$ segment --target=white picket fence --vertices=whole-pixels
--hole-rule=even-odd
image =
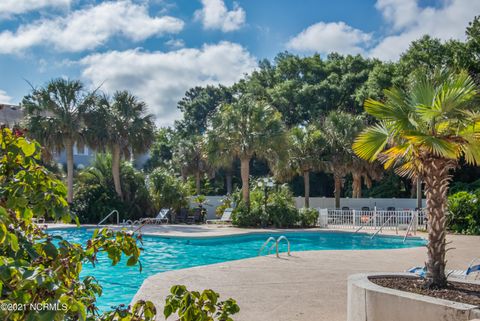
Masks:
[[[408,210],[377,210],[333,209],[319,209],[319,218],[318,225],[322,227],[353,229],[375,229],[406,230],[410,228],[410,230],[415,232],[419,226],[421,227],[425,225],[425,216],[424,211]]]

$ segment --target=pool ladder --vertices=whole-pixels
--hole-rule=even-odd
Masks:
[[[275,243],[271,245],[268,250],[268,254],[270,254],[272,249],[275,247],[276,249],[276,255],[278,259],[279,257],[279,243],[283,240],[285,240],[287,242],[288,250],[288,256],[291,256],[290,251],[290,243],[286,236],[282,235],[283,236],[278,237],[276,241],[274,237],[269,237],[263,244],[260,249],[258,253],[258,256],[260,256],[262,252],[265,248],[270,242],[274,242]]]

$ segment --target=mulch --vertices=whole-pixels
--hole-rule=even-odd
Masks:
[[[402,291],[414,293],[447,300],[463,303],[480,306],[480,285],[460,282],[455,282],[449,281],[447,287],[443,289],[430,289],[425,286],[425,279],[406,277],[373,277],[368,279],[377,285]]]

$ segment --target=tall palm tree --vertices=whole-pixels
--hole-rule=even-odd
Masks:
[[[331,111],[324,120],[322,131],[328,147],[328,153],[329,157],[325,164],[326,169],[332,173],[334,177],[334,183],[335,207],[340,209],[340,198],[344,177],[355,169],[355,155],[352,149],[352,145],[355,137],[359,134],[364,127],[364,117],[360,115],[355,115],[345,112]]]
[[[361,157],[370,161],[378,159],[383,162],[385,168],[395,167],[398,174],[415,178],[420,176],[425,184],[425,192],[427,200],[428,228],[428,237],[427,284],[431,287],[446,287],[445,264],[446,243],[445,232],[445,214],[447,203],[447,194],[452,170],[457,166],[459,159],[463,157],[468,164],[480,165],[480,116],[478,112],[477,90],[471,78],[466,72],[454,73],[440,71],[431,76],[417,75],[409,91],[395,88],[385,91],[386,101],[366,100],[365,111],[376,118],[380,123],[368,128],[359,135],[353,146],[355,152]]]
[[[310,172],[320,167],[320,159],[324,150],[326,147],[326,143],[319,128],[313,124],[306,126],[299,126],[291,128],[288,133],[288,156],[287,160],[283,166],[280,162],[276,169],[277,176],[286,177],[297,174],[303,176],[304,184],[304,205],[307,209],[309,206],[310,188]]]
[[[203,139],[200,135],[195,135],[184,138],[179,138],[173,153],[173,162],[179,167],[181,175],[184,179],[188,176],[193,175],[195,179],[195,189],[196,195],[200,195],[201,191],[201,181],[203,174],[211,174],[211,167],[207,162],[205,153],[204,152]]]
[[[84,128],[83,116],[85,112],[94,102],[94,94],[85,91],[83,84],[77,80],[71,80],[59,78],[51,80],[45,87],[38,88],[34,88],[31,93],[23,98],[22,105],[25,109],[27,114],[26,121],[26,126],[32,136],[36,139],[52,153],[55,151],[60,152],[65,150],[67,165],[67,187],[68,189],[67,200],[70,204],[73,200],[73,182],[74,168],[73,149],[75,144],[79,145],[83,144],[82,132]]]
[[[253,157],[263,158],[269,161],[274,162],[284,157],[286,137],[285,132],[284,125],[281,119],[281,115],[276,109],[262,101],[257,100],[248,94],[245,94],[238,98],[231,104],[225,104],[221,106],[219,110],[213,117],[207,133],[207,139],[210,151],[215,149],[220,153],[225,153],[240,159],[241,167],[242,191],[243,200],[249,208],[250,203],[249,196],[249,186],[250,162]]]
[[[147,113],[147,107],[145,103],[127,91],[116,91],[111,99],[107,96],[100,97],[97,101],[96,106],[87,112],[85,116],[87,126],[86,135],[89,144],[95,149],[102,151],[109,151],[112,155],[112,172],[115,190],[119,197],[123,199],[120,177],[120,165],[122,156],[129,158],[132,154],[146,152],[154,139],[155,126],[153,120],[153,116]]]

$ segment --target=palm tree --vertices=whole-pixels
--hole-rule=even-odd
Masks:
[[[219,110],[213,117],[207,133],[208,150],[216,150],[220,153],[224,153],[240,159],[241,166],[242,194],[245,203],[248,208],[250,204],[249,197],[249,186],[250,162],[253,157],[263,158],[269,161],[274,162],[284,157],[286,137],[283,123],[281,119],[281,115],[276,109],[262,101],[256,100],[250,95],[246,94],[236,99],[232,104],[225,104],[221,106]]]
[[[107,96],[100,97],[97,101],[96,106],[89,111],[85,116],[87,126],[86,135],[89,144],[95,149],[102,151],[108,150],[112,155],[112,174],[116,193],[123,199],[120,177],[120,165],[122,156],[129,158],[132,154],[146,152],[154,139],[155,126],[152,115],[146,113],[147,108],[146,104],[127,91],[116,91],[111,99]]]
[[[480,118],[476,105],[477,91],[474,82],[466,72],[454,73],[442,70],[430,77],[423,75],[417,75],[409,91],[395,88],[385,91],[386,101],[366,100],[365,111],[376,118],[380,122],[368,128],[359,135],[353,146],[355,152],[361,157],[370,161],[378,159],[383,162],[385,168],[395,167],[398,174],[414,178],[421,177],[425,184],[425,192],[427,200],[428,235],[427,285],[440,288],[446,286],[445,265],[446,242],[445,233],[445,214],[447,203],[447,193],[452,170],[457,166],[459,159],[463,157],[467,163],[478,165],[480,161]]]
[[[73,149],[75,144],[79,145],[83,144],[82,132],[84,128],[83,116],[85,112],[94,102],[94,94],[85,91],[82,83],[77,80],[70,80],[60,78],[51,80],[45,87],[37,89],[34,88],[31,93],[23,98],[22,105],[25,109],[27,114],[26,121],[26,126],[31,135],[36,139],[52,153],[55,151],[60,152],[64,150],[66,154],[67,168],[67,187],[68,189],[67,200],[70,204],[73,200],[73,182],[74,168]]]
[[[329,159],[325,162],[325,166],[328,171],[333,173],[335,190],[334,189],[335,201],[335,207],[340,209],[340,199],[343,182],[345,176],[354,170],[355,154],[353,153],[352,146],[354,139],[361,131],[364,127],[364,118],[360,115],[355,115],[344,112],[332,111],[326,117],[323,124],[322,132],[327,144]]]
[[[180,169],[181,174],[184,179],[188,176],[193,175],[195,178],[195,191],[196,195],[200,195],[201,191],[201,181],[203,174],[212,172],[210,167],[206,160],[206,156],[204,152],[203,139],[200,135],[195,135],[179,139],[173,153],[173,161]]]
[[[296,174],[303,176],[304,182],[304,205],[307,209],[309,207],[310,185],[310,172],[319,168],[321,155],[325,148],[326,144],[321,132],[316,125],[311,124],[307,126],[299,126],[291,128],[288,134],[288,156],[287,160],[283,166],[280,162],[276,168],[277,176],[289,177]]]

